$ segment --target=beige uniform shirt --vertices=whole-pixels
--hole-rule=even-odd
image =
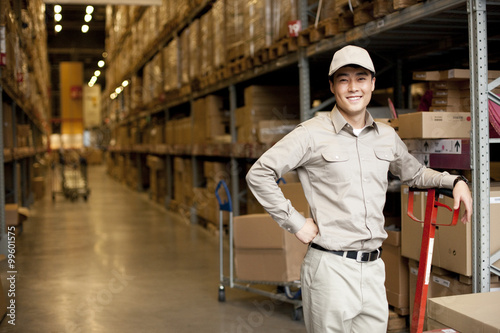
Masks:
[[[399,178],[403,183],[420,188],[441,187],[452,189],[455,177],[445,172],[441,173],[425,167],[409,154],[406,147],[392,127],[381,123],[375,123],[371,115],[367,112],[365,129],[358,136],[354,135],[352,128],[335,107],[329,115],[317,116],[302,123],[260,157],[251,168],[246,177],[249,188],[263,207],[281,227],[292,233],[298,232],[305,223],[305,217],[295,210],[290,201],[285,198],[275,181],[289,171],[296,169],[310,207],[311,215],[318,227],[319,233],[313,241],[327,249],[336,250],[374,250],[380,247],[387,235],[384,229],[384,218],[383,211],[388,183],[388,171]]]

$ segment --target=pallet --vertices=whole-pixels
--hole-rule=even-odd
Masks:
[[[394,0],[374,0],[373,3],[373,14],[374,18],[378,18],[383,17],[393,12],[394,12],[393,1]]]
[[[256,66],[260,66],[269,61],[269,47],[266,47],[262,49],[258,51],[257,51],[253,58],[253,65]]]
[[[393,8],[396,10],[400,10],[416,4],[416,3],[420,1],[416,0],[393,0]]]
[[[269,59],[272,60],[286,55],[287,54],[298,50],[298,43],[296,38],[285,38],[273,44],[269,49]]]
[[[227,66],[228,73],[229,77],[236,75],[246,70],[246,59],[244,58],[238,58],[238,59],[231,61]]]
[[[318,22],[318,25],[309,27],[300,33],[298,39],[298,45],[304,47],[321,40],[335,35],[339,33],[339,18],[330,18]]]
[[[388,323],[387,332],[391,333],[395,333],[400,332],[406,329],[407,327],[408,316],[406,315],[403,316],[394,311],[394,308],[390,307],[389,310],[389,318]]]
[[[370,2],[366,2],[354,9],[353,20],[354,26],[357,26],[365,24],[374,20],[375,18],[373,13],[373,9],[374,5]]]

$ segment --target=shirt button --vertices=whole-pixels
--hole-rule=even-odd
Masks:
[[[339,156],[335,156],[335,159],[339,159]]]
[[[367,178],[363,178],[363,181],[366,182],[369,180]]]
[[[291,228],[287,228],[288,231],[291,231]]]

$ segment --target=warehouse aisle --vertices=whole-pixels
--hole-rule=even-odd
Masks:
[[[292,308],[291,304],[279,304],[261,296],[233,289],[226,290],[226,303],[217,302],[218,274],[218,239],[200,227],[191,225],[183,219],[148,200],[146,194],[135,192],[106,175],[103,165],[90,168],[89,182],[92,192],[87,203],[81,199],[74,203],[59,196],[53,204],[49,193],[32,207],[30,220],[25,223],[23,232],[17,239],[16,322],[14,327],[5,318],[0,325],[0,332],[46,333],[129,332],[173,332],[177,333],[212,332],[230,333],[273,332],[305,332],[304,322],[291,320]],[[6,272],[5,260],[1,272]]]

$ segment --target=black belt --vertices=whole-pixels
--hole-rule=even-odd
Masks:
[[[313,243],[311,245],[312,248],[345,257],[352,259],[354,259],[358,262],[367,262],[374,261],[380,258],[382,251],[382,247],[376,250],[371,252],[355,251],[340,251],[328,250],[317,244]]]

